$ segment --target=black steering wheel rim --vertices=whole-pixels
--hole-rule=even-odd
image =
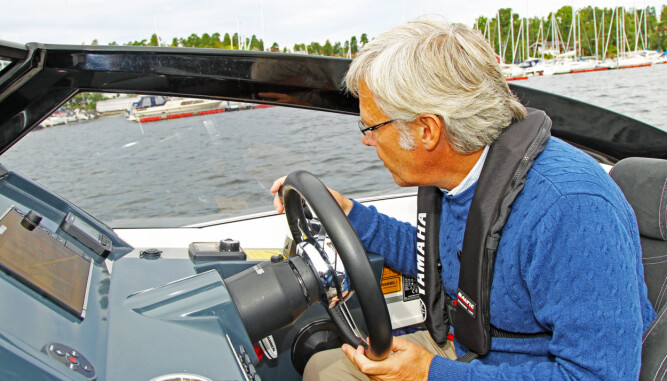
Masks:
[[[387,307],[380,286],[376,280],[364,248],[349,221],[334,198],[325,186],[313,175],[305,171],[295,171],[288,176],[283,185],[283,198],[288,224],[294,240],[297,244],[303,240],[301,232],[310,230],[306,223],[302,203],[302,198],[306,200],[312,210],[317,216],[339,254],[357,295],[368,331],[368,335],[370,340],[369,357],[375,359],[383,359],[388,356],[392,343],[391,323]],[[342,331],[345,327],[338,327]],[[339,321],[334,320],[339,325]]]

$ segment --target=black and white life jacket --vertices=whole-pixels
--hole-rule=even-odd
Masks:
[[[439,238],[442,192],[438,187],[420,187],[418,193],[417,250],[418,285],[426,327],[436,342],[442,344],[446,342],[450,323],[459,334],[457,340],[471,351],[463,361],[469,361],[476,357],[489,353],[492,336],[524,338],[549,335],[549,333],[528,334],[508,332],[492,327],[490,323],[490,294],[496,253],[504,226],[509,216],[513,202],[524,187],[527,175],[535,159],[544,149],[550,137],[551,120],[543,111],[529,108],[527,117],[505,128],[489,150],[475,190],[467,220],[460,260],[459,282],[456,297],[454,301],[445,293],[441,275],[442,267],[439,254]]]

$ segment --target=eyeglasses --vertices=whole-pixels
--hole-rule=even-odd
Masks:
[[[368,139],[372,139],[372,131],[373,131],[385,125],[392,123],[396,121],[395,119],[384,122],[368,127],[365,124],[362,120],[358,120],[358,126],[362,134]]]

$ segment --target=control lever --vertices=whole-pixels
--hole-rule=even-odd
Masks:
[[[25,228],[30,231],[32,231],[38,226],[42,219],[42,216],[32,210],[29,210],[24,217],[21,222],[21,225]]]

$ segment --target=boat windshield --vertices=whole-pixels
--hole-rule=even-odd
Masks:
[[[325,184],[349,196],[360,197],[411,192],[415,189],[399,188],[377,157],[375,150],[360,143],[361,134],[356,126],[359,117],[354,116],[282,107],[269,107],[224,101],[168,102],[151,114],[151,107],[141,110],[131,106],[144,97],[113,94],[85,93],[75,97],[2,155],[0,162],[9,169],[19,172],[66,198],[113,228],[156,227],[178,227],[272,211],[273,196],[268,190],[275,179],[298,169],[310,171],[321,178]]]
[[[7,58],[0,56],[0,73],[2,73],[5,69],[9,67],[13,61],[9,58]]]

